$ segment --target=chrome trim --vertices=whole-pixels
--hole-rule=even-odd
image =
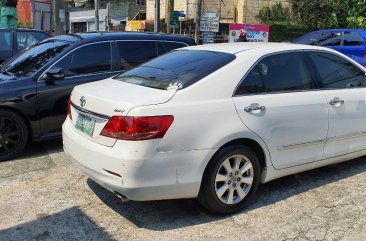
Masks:
[[[278,147],[277,149],[283,151],[281,150],[286,150],[304,147],[321,144],[324,144],[339,141],[355,138],[366,136],[366,131],[362,131],[364,132],[357,132],[340,136],[330,137],[330,138],[313,141],[300,143],[294,144],[283,145]]]
[[[72,107],[76,109],[78,111],[83,113],[84,114],[90,115],[96,117],[107,120],[111,119],[110,118],[110,116],[101,114],[91,111],[85,109],[78,106],[71,102]]]
[[[366,135],[366,131],[362,131],[364,132],[357,132],[349,134],[339,136],[331,137],[327,139],[326,143],[339,141],[349,139],[360,137],[362,137]]]
[[[294,144],[283,145],[278,147],[277,149],[282,151],[284,150],[288,150],[297,148],[301,148],[315,145],[324,144],[326,143],[326,141],[325,139],[321,139],[319,140],[318,140],[306,142]]]

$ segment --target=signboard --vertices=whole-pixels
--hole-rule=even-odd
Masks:
[[[128,31],[135,31],[144,30],[145,28],[145,21],[139,20],[130,20],[132,21],[127,21],[127,24],[125,30]]]
[[[203,44],[207,44],[214,43],[215,33],[216,32],[211,32],[205,31],[202,36]]]
[[[219,32],[219,13],[201,13],[200,26],[200,31],[206,31],[215,32]]]
[[[179,24],[178,20],[179,12],[180,11],[170,11],[170,28],[178,28]]]
[[[229,24],[229,42],[268,42],[269,40],[269,25],[244,24]]]

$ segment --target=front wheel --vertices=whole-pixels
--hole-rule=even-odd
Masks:
[[[22,118],[17,114],[7,110],[0,110],[0,161],[3,161],[11,159],[17,156],[25,147],[27,143],[28,139],[28,132],[26,124]]]
[[[209,163],[205,171],[202,182],[200,192],[198,196],[198,202],[211,212],[223,214],[234,212],[241,210],[247,203],[249,199],[253,196],[256,191],[260,181],[260,167],[258,159],[254,152],[250,148],[243,146],[229,146],[219,151],[212,159]]]

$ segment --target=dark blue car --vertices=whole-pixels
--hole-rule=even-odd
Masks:
[[[331,29],[327,30],[322,30],[311,32],[300,37],[294,41],[294,43],[301,44],[322,46],[330,48],[338,51],[348,56],[361,64],[361,65],[366,66],[366,30],[362,29]]]

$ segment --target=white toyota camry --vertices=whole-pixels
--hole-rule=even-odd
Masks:
[[[330,49],[294,44],[270,44],[238,43],[188,47],[169,53],[113,78],[75,87],[70,98],[69,114],[63,126],[63,137],[64,149],[75,164],[93,180],[118,195],[133,200],[153,200],[197,197],[200,203],[212,212],[221,213],[233,212],[242,209],[255,192],[259,184],[283,176],[358,157],[366,154],[366,106],[365,69],[349,58]]]

